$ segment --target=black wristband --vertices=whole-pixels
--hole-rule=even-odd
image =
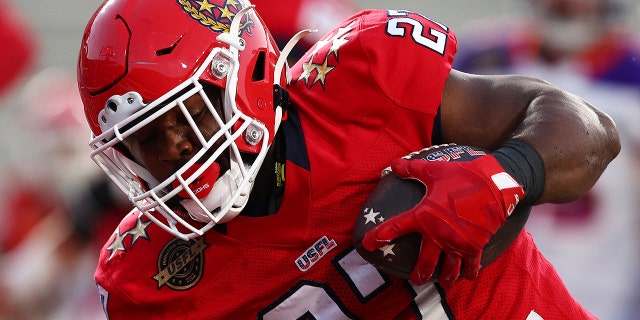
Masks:
[[[525,195],[521,203],[527,205],[532,205],[540,198],[544,190],[545,180],[545,169],[543,161],[536,150],[530,144],[518,139],[509,139],[499,148],[491,153],[505,170],[508,173],[519,182],[525,191]]]

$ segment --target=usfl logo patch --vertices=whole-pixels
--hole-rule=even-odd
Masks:
[[[200,280],[204,271],[204,250],[209,246],[205,241],[205,237],[200,237],[193,240],[186,241],[176,238],[166,244],[159,255],[157,263],[158,273],[152,278],[157,282],[158,288],[166,286],[172,289],[181,291],[190,289],[196,285]]]

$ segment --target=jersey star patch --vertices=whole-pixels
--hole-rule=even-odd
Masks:
[[[127,249],[124,243],[127,236],[131,236],[131,241],[129,247],[129,249],[133,248],[138,239],[142,239],[149,240],[148,233],[147,235],[146,229],[151,223],[151,221],[143,221],[141,216],[139,216],[136,221],[136,225],[130,229],[122,233],[120,231],[120,226],[117,227],[114,233],[113,241],[107,245],[106,250],[111,252],[108,260],[111,260],[116,253],[120,251],[126,252]]]
[[[348,37],[356,22],[354,22],[344,28],[339,28],[335,33],[324,38],[316,43],[311,52],[307,61],[302,63],[302,72],[296,81],[304,81],[307,87],[311,87],[319,82],[324,90],[326,83],[328,74],[336,68],[339,57],[339,49],[349,41]]]

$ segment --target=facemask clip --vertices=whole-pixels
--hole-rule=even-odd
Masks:
[[[225,55],[219,52],[213,57],[211,64],[211,71],[214,76],[219,79],[226,77],[229,72],[231,68],[231,59]]]
[[[247,143],[252,146],[254,146],[258,144],[263,138],[264,134],[264,130],[262,128],[265,126],[259,121],[254,119],[253,121],[248,127],[245,131],[244,138]]]

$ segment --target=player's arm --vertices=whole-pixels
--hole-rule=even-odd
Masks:
[[[443,96],[441,111],[443,137],[445,141],[481,147],[492,150],[499,148],[506,140],[514,138],[528,143],[539,155],[544,165],[544,187],[542,193],[535,203],[552,202],[567,202],[578,198],[591,188],[609,163],[620,151],[620,142],[616,127],[611,118],[579,97],[540,80],[519,76],[482,76],[468,74],[453,70],[447,80]]]
[[[467,162],[435,162],[398,159],[391,163],[391,170],[401,178],[420,180],[427,188],[427,194],[415,207],[385,222],[366,234],[362,242],[364,248],[370,251],[408,233],[417,232],[422,235],[420,254],[411,276],[413,283],[422,284],[431,278],[442,253],[444,253],[442,269],[438,278],[442,286],[449,286],[460,276],[474,280],[480,268],[483,248],[521,202],[527,205],[544,202],[556,202],[569,201],[583,195],[595,182],[609,163],[619,153],[620,145],[616,127],[610,118],[580,98],[540,80],[516,76],[478,76],[452,71],[446,83],[441,106],[442,134],[444,141],[484,148],[494,152]]]

